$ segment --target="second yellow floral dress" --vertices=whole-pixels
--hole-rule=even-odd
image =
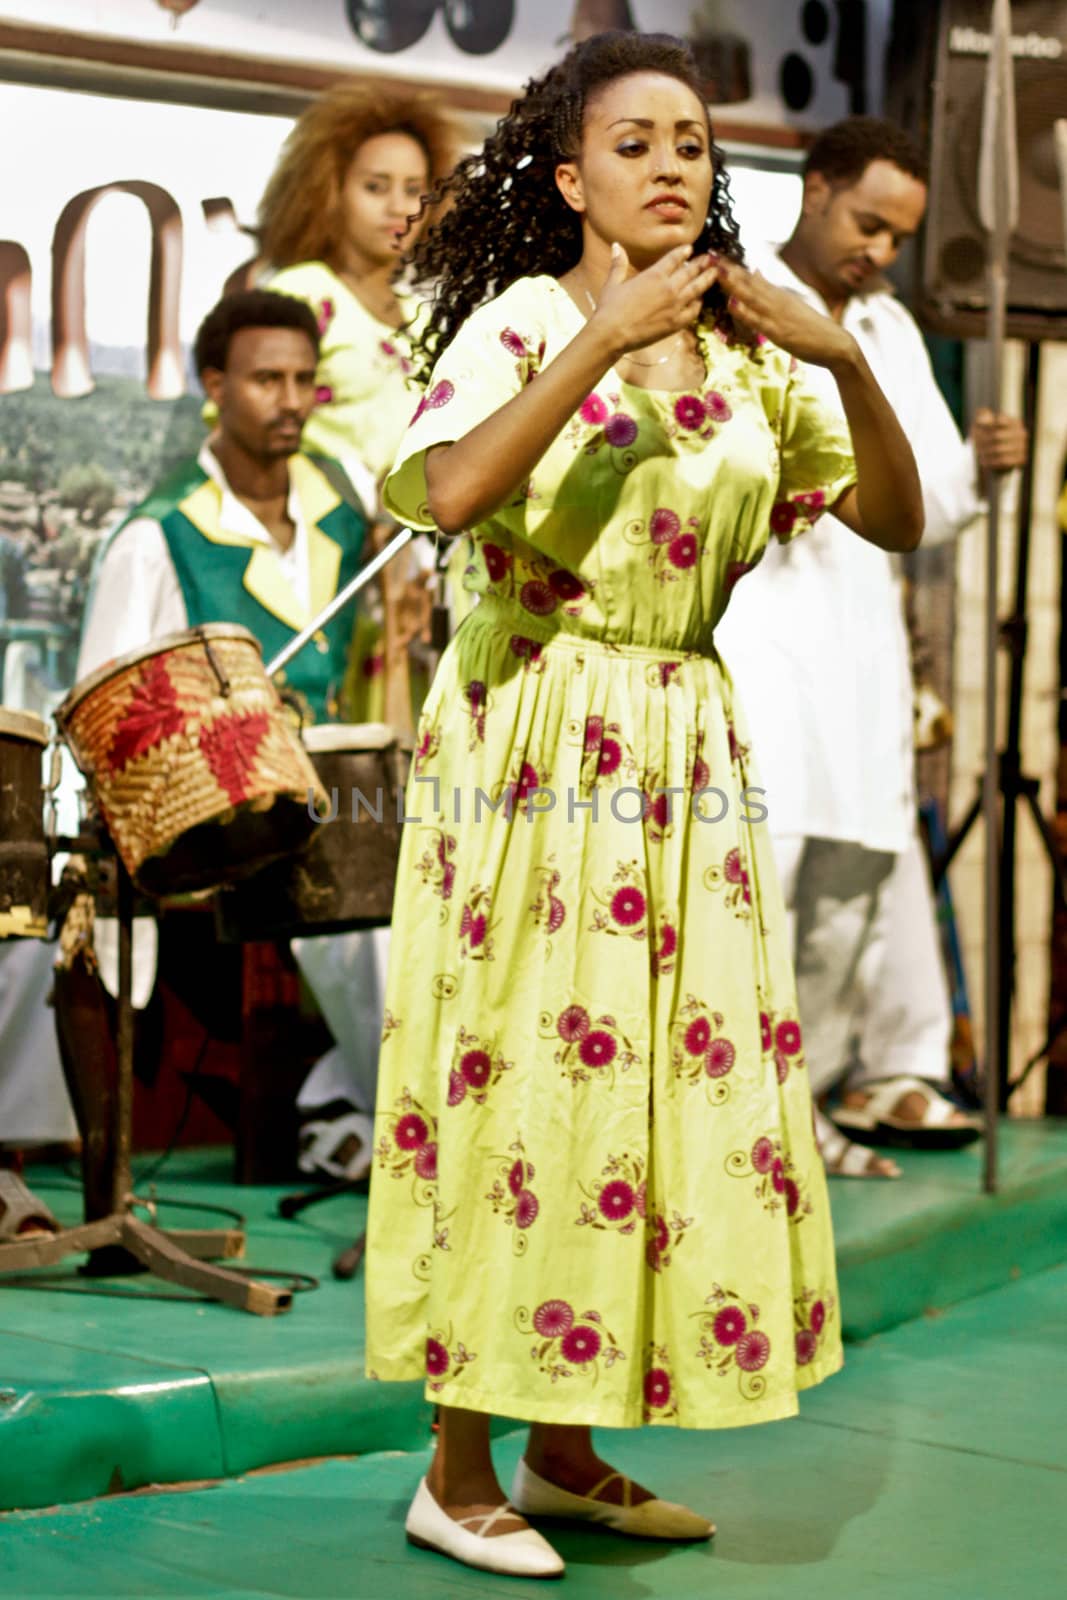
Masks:
[[[423,712],[399,870],[380,1074],[368,1251],[368,1370],[381,1380],[423,1377],[439,1403],[547,1422],[723,1428],[792,1414],[798,1391],[836,1371],[842,1358],[830,1211],[818,1155],[784,922],[755,764],[713,632],[733,586],[759,558],[770,536],[796,536],[855,480],[850,443],[779,349],[726,343],[710,331],[701,335],[707,375],[701,390],[679,395],[628,386],[610,371],[584,402],[511,502],[474,530],[474,585],[481,597],[444,656]],[[384,493],[399,518],[426,527],[425,450],[464,436],[514,395],[580,331],[583,315],[554,278],[521,279],[470,318],[439,362]]]

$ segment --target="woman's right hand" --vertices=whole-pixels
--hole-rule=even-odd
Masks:
[[[700,315],[704,295],[717,278],[719,267],[708,255],[691,256],[692,245],[681,245],[668,252],[652,266],[634,273],[624,247],[613,243],[611,266],[589,324],[604,336],[614,359],[633,349],[642,348],[692,325]]]

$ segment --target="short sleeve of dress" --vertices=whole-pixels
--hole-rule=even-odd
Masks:
[[[771,532],[783,543],[805,531],[855,483],[857,476],[852,444],[846,421],[817,394],[799,366],[792,363],[783,397],[780,440],[780,480],[770,518]]]
[[[428,449],[459,440],[515,397],[540,369],[544,351],[544,318],[534,280],[522,279],[469,317],[437,363],[404,437],[382,495],[385,506],[398,520],[421,529],[435,527],[427,502],[425,459]]]

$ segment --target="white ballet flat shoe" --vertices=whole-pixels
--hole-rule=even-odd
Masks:
[[[638,1538],[681,1541],[710,1539],[716,1531],[713,1523],[684,1506],[654,1498],[636,1505],[632,1503],[632,1482],[614,1471],[585,1496],[576,1495],[553,1484],[533,1472],[523,1458],[519,1460],[512,1486],[511,1503],[525,1516],[539,1516],[578,1520],[599,1524],[619,1533]],[[597,1497],[617,1478],[624,1484],[622,1504],[613,1504]]]
[[[515,1514],[515,1508],[506,1503],[487,1514],[456,1520],[450,1517],[435,1500],[424,1477],[420,1483],[408,1513],[405,1524],[408,1541],[417,1547],[434,1551],[469,1566],[499,1574],[521,1577],[554,1579],[564,1576],[564,1562],[548,1542],[532,1528],[487,1538],[488,1531],[503,1517]]]

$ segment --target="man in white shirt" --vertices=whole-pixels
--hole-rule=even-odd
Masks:
[[[311,621],[358,569],[367,525],[334,461],[299,452],[302,429],[314,403],[318,332],[313,312],[294,297],[257,289],[229,295],[207,316],[196,338],[197,372],[214,407],[218,425],[194,461],[183,462],[112,536],[97,567],[87,608],[78,663],[79,681],[106,661],[196,624],[227,621],[249,627],[269,659]],[[349,1115],[328,1125],[345,1174],[354,1178],[370,1165],[379,1026],[333,1049],[313,1070],[314,1104],[343,1092]],[[291,662],[284,677],[311,721],[332,720],[345,671],[352,630],[351,612],[345,607]],[[294,953],[332,1026],[335,1007],[332,991],[319,995],[318,976],[332,940],[294,941]]]
[[[837,1119],[863,1137],[896,1136],[904,1142],[959,1143],[976,1136],[976,1126],[934,1087],[948,1084],[951,1010],[938,939],[929,874],[916,831],[912,686],[898,562],[854,537],[828,514],[801,540],[771,545],[757,569],[738,586],[715,636],[746,709],[764,784],[782,889],[794,924],[799,1005],[813,1094],[822,1098],[848,1078]],[[928,193],[922,155],[903,131],[876,118],[849,118],[821,134],[806,159],[801,217],[782,248],[750,252],[750,265],[843,323],[853,333],[909,436],[923,484],[927,546],[956,537],[980,513],[979,468],[1008,470],[1025,459],[1026,432],[1016,419],[984,411],[976,418],[970,445],[963,442],[937,385],[919,330],[881,275],[921,223]],[[818,1110],[819,1141],[829,1172],[851,1176],[897,1176],[897,1164],[856,1145]],[[808,374],[831,406],[838,403],[834,386],[817,368]]]

